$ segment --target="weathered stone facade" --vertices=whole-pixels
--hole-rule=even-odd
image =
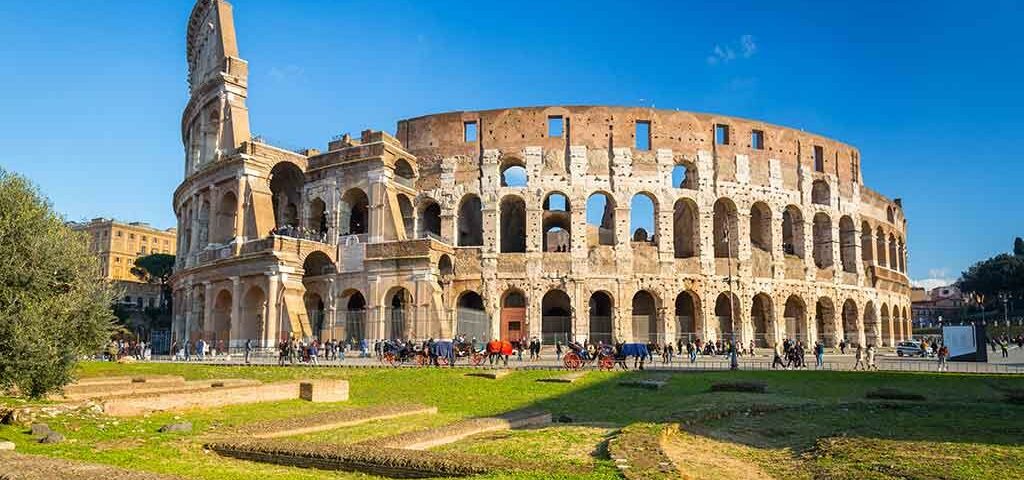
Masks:
[[[331,141],[327,151],[288,152],[249,138],[245,105],[245,62],[237,58],[229,5],[222,1],[202,0],[193,11],[188,37],[192,97],[183,119],[183,137],[187,150],[186,178],[175,193],[174,204],[179,220],[179,269],[175,276],[175,331],[179,338],[203,336],[237,345],[251,338],[266,346],[285,335],[351,338],[487,336],[631,340],[727,337],[768,347],[784,337],[890,345],[910,335],[909,287],[906,272],[906,223],[901,206],[862,185],[859,151],[848,145],[798,130],[732,117],[655,109],[589,106],[520,108],[438,114],[400,121],[395,136],[366,130],[358,141],[347,136]],[[653,232],[635,228],[635,217],[651,213],[630,208],[636,200],[651,206]]]

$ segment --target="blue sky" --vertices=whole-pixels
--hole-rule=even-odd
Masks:
[[[340,2],[235,0],[235,17],[242,56],[250,62],[250,111],[253,130],[286,147],[324,147],[331,135],[371,128],[393,131],[397,119],[441,111],[547,104],[621,104],[713,112],[755,118],[820,133],[860,147],[866,184],[886,195],[903,198],[909,222],[910,274],[914,279],[954,278],[974,260],[1010,249],[1014,235],[1024,235],[1024,214],[1019,187],[1024,169],[1020,146],[1024,125],[1023,4],[1014,1],[972,2],[714,2],[700,7],[674,2],[474,2]],[[184,32],[192,1],[145,2],[81,1],[20,2],[1,0],[0,19],[0,166],[22,173],[38,183],[69,220],[108,216],[172,227],[171,194],[184,173],[179,117],[187,98]]]

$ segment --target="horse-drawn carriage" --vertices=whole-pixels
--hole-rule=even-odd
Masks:
[[[382,346],[383,352],[381,358],[381,362],[394,367],[410,363],[414,364],[418,366],[423,366],[429,363],[429,354],[417,345],[411,342],[393,341],[385,341]]]
[[[567,344],[569,351],[563,357],[563,366],[568,369],[573,370],[578,370],[585,367],[594,362],[599,369],[604,370],[610,370],[614,368],[615,362],[615,350],[609,345],[602,344],[593,352],[589,352],[586,347],[574,341]]]

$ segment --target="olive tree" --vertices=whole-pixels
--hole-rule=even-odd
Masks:
[[[94,354],[109,340],[114,318],[111,309],[114,293],[109,284],[101,278],[98,259],[89,251],[84,233],[72,231],[35,187],[23,177],[0,169],[0,390],[37,398],[58,390],[71,381],[77,360],[84,355]]]

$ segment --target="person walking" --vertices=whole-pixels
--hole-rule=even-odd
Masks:
[[[695,364],[697,357],[697,353],[698,347],[692,342],[687,342],[686,348],[689,358],[691,364]]]
[[[246,365],[249,365],[251,360],[251,355],[253,350],[252,339],[247,339],[245,343],[244,352],[244,361]]]
[[[1000,349],[1001,347],[1001,352],[1002,358],[1008,358],[1008,342],[1004,339],[999,342]]]
[[[560,362],[561,360],[562,355],[563,351],[563,347],[561,342],[560,340],[556,340],[555,346],[556,356],[556,362]]]
[[[777,365],[778,367],[785,369],[786,366],[782,359],[782,349],[781,344],[777,343],[776,344],[773,350],[773,360],[771,368],[775,369]]]
[[[869,345],[867,349],[867,370],[877,370],[877,366],[875,362],[875,350],[873,345]]]
[[[937,354],[939,366],[938,369],[940,372],[944,371],[948,371],[947,359],[949,355],[949,350],[946,345],[942,345],[938,350]]]
[[[863,360],[864,354],[863,347],[858,344],[855,350],[855,364],[852,370],[864,369],[864,365]]]
[[[815,343],[815,347],[814,351],[816,360],[816,368],[823,368],[824,345],[819,341]]]

